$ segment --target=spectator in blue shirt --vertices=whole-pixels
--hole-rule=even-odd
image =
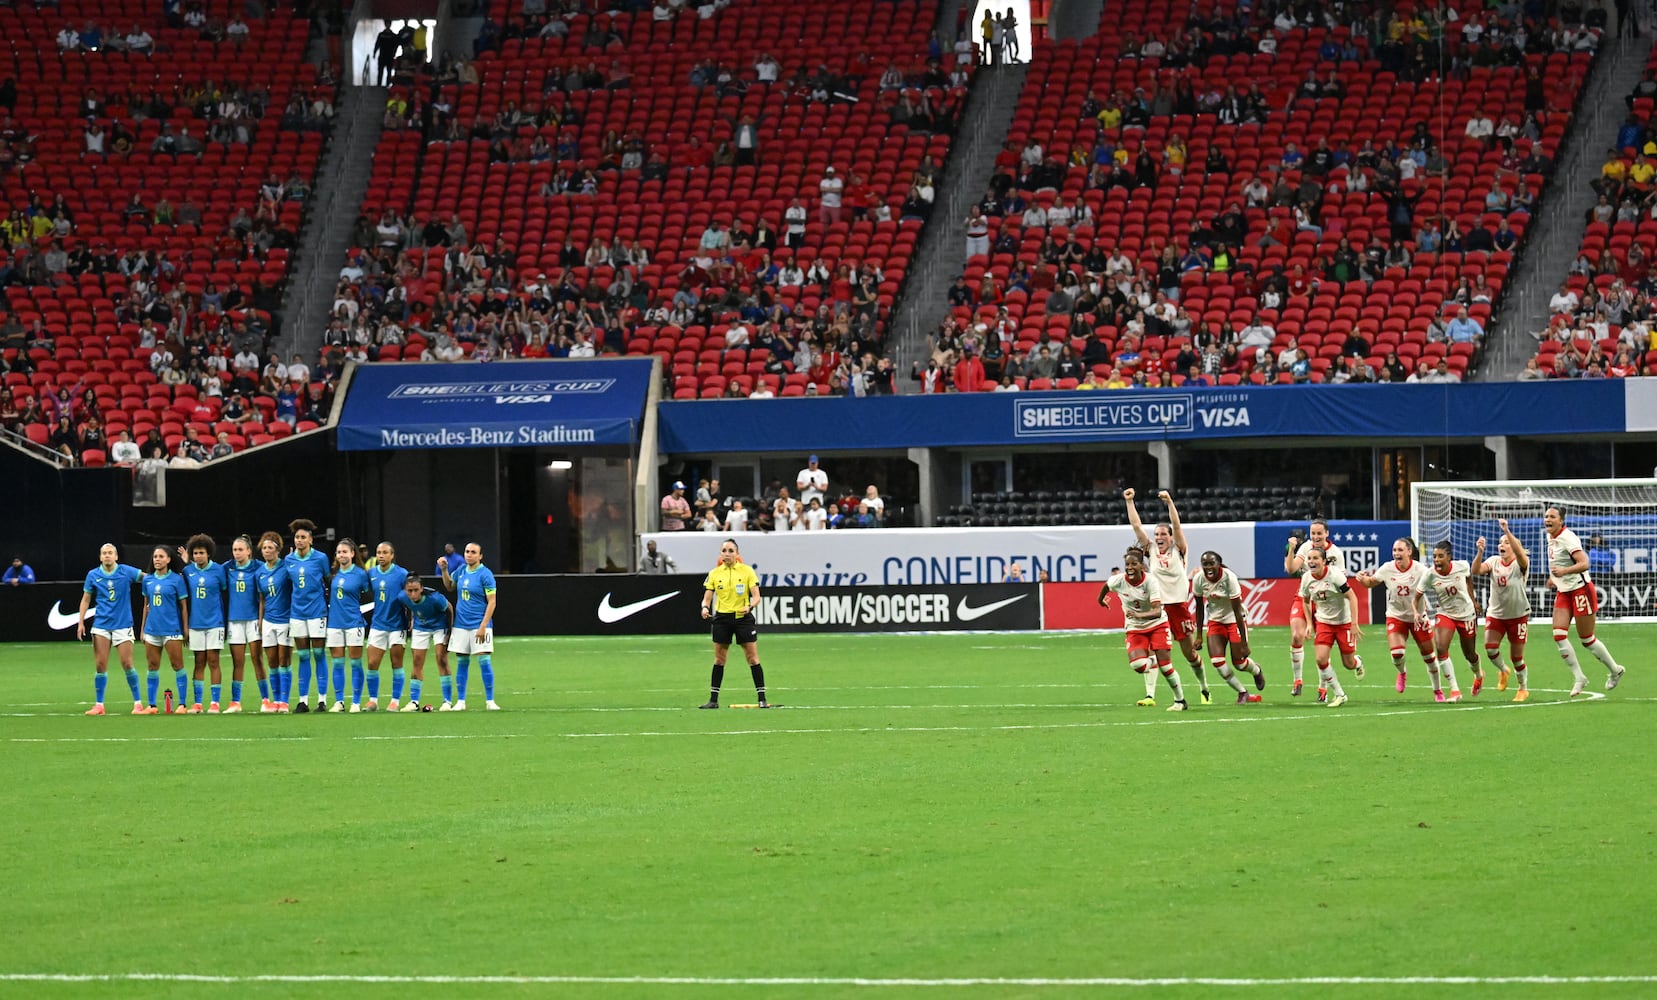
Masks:
[[[21,557],[14,557],[10,565],[0,577],[0,585],[18,586],[23,585],[33,585],[36,581],[36,577],[32,568],[26,564]]]
[[[1595,534],[1589,540],[1587,546],[1590,573],[1596,575],[1614,572],[1616,564],[1616,555],[1607,547],[1603,536]]]
[[[444,547],[444,552],[437,561],[440,573],[446,565],[448,573],[452,576],[459,573],[460,569],[465,565],[464,557],[456,551],[452,543],[447,543]]]
[[[1482,341],[1484,331],[1481,325],[1475,320],[1470,318],[1467,309],[1464,307],[1459,309],[1456,317],[1447,325],[1447,334],[1451,343],[1472,343],[1476,344]]]

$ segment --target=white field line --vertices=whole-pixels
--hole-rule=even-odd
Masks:
[[[1209,987],[1257,988],[1264,987],[1574,985],[1657,984],[1657,975],[1546,975],[1370,977],[1366,976],[1269,978],[1225,977],[1178,977],[1156,978],[1101,977],[1052,978],[1046,977],[959,977],[937,978],[619,976],[550,975],[544,976],[466,975],[339,975],[317,974],[225,975],[150,973],[0,973],[0,982],[67,983],[187,983],[241,985],[266,983],[368,985],[626,985],[775,987],[782,986],[815,986],[880,988],[1041,987],[1071,988],[1088,987],[1151,988],[1204,986]]]

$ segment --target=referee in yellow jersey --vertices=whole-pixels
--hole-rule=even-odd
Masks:
[[[703,709],[719,709],[719,696],[728,652],[733,639],[741,645],[750,668],[760,708],[768,708],[763,671],[757,651],[757,624],[753,613],[760,601],[758,578],[750,566],[740,561],[738,547],[734,539],[725,539],[720,547],[720,562],[705,579],[701,613],[703,620],[711,620],[714,655],[708,702],[699,707]]]

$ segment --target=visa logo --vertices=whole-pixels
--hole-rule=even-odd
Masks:
[[[554,399],[551,394],[540,395],[523,395],[495,395],[494,401],[497,405],[516,404],[550,403]]]
[[[1217,407],[1204,409],[1199,411],[1203,426],[1207,428],[1220,427],[1241,427],[1250,425],[1249,412],[1246,407]]]

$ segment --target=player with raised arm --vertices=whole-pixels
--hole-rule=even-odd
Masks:
[[[256,567],[255,574],[259,600],[260,646],[264,654],[271,681],[274,712],[288,713],[293,678],[291,662],[293,643],[289,630],[292,583],[281,555],[282,537],[273,530],[261,534],[259,549],[263,561]]]
[[[1126,629],[1125,640],[1130,666],[1144,676],[1146,695],[1135,704],[1142,707],[1155,707],[1156,676],[1159,671],[1167,680],[1175,699],[1168,712],[1184,712],[1188,707],[1180,678],[1172,664],[1170,655],[1171,643],[1167,616],[1162,605],[1157,580],[1148,572],[1147,553],[1136,545],[1125,552],[1122,571],[1111,576],[1100,590],[1098,602],[1101,607],[1108,607],[1111,593],[1117,593],[1121,599]]]
[[[1348,580],[1366,588],[1384,587],[1386,595],[1386,633],[1390,652],[1397,675],[1396,690],[1402,694],[1406,687],[1406,639],[1413,638],[1437,690],[1439,665],[1432,634],[1432,621],[1426,602],[1428,567],[1416,558],[1417,550],[1412,538],[1398,538],[1392,545],[1393,561],[1383,564],[1372,572],[1366,572]]]
[[[232,659],[231,699],[224,711],[228,715],[242,712],[241,700],[246,662],[250,655],[261,697],[260,713],[275,712],[275,703],[271,698],[271,689],[261,654],[261,636],[259,620],[259,602],[258,563],[254,561],[252,542],[248,536],[240,535],[232,542],[232,558],[221,564],[226,579],[227,595],[227,637]]]
[[[189,708],[190,715],[203,713],[204,681],[211,680],[211,701],[206,710],[210,714],[219,714],[222,690],[221,656],[225,637],[225,595],[227,580],[223,567],[212,561],[216,545],[206,534],[196,534],[179,551],[186,559],[183,572],[190,597],[190,613],[189,646],[194,659],[193,682],[193,700]]]
[[[1553,618],[1553,636],[1562,657],[1573,672],[1572,698],[1579,695],[1587,681],[1569,641],[1570,624],[1575,621],[1578,635],[1584,647],[1605,666],[1609,672],[1605,687],[1608,692],[1617,687],[1626,669],[1616,662],[1606,645],[1596,635],[1597,591],[1589,575],[1589,559],[1577,535],[1565,525],[1564,513],[1557,507],[1548,507],[1544,514],[1550,570],[1548,584],[1556,590]]]
[[[1307,569],[1306,556],[1315,549],[1323,551],[1328,566],[1344,571],[1344,555],[1341,549],[1329,540],[1327,521],[1321,518],[1310,521],[1307,540],[1303,540],[1296,534],[1290,537],[1284,563],[1286,575],[1303,576]],[[1299,696],[1303,688],[1303,674],[1304,642],[1314,631],[1316,625],[1305,617],[1303,603],[1297,600],[1291,608],[1290,617],[1291,636],[1292,696]]]
[[[1172,639],[1177,643],[1191,670],[1199,682],[1201,704],[1211,704],[1211,695],[1195,642],[1195,620],[1190,604],[1191,590],[1187,564],[1188,546],[1174,501],[1168,491],[1160,491],[1157,495],[1167,508],[1169,521],[1154,526],[1154,544],[1145,531],[1134,501],[1135,489],[1124,490],[1127,515],[1139,548],[1148,553],[1149,570],[1157,582]]]
[[[389,648],[392,665],[392,695],[387,707],[389,711],[397,711],[404,692],[405,678],[403,663],[405,636],[401,612],[397,610],[396,603],[402,595],[408,571],[395,564],[395,549],[389,542],[383,541],[376,546],[375,561],[367,570],[369,585],[373,592],[374,610],[369,626],[366,655],[368,711],[377,711],[380,680],[379,665]]]
[[[1192,577],[1191,586],[1194,593],[1203,602],[1206,620],[1207,648],[1213,668],[1237,694],[1237,704],[1260,702],[1262,695],[1247,692],[1238,676],[1238,669],[1246,669],[1252,675],[1257,690],[1264,690],[1265,681],[1262,669],[1251,658],[1247,635],[1247,612],[1243,602],[1240,583],[1234,572],[1225,566],[1218,552],[1208,551],[1201,555],[1199,572]],[[1231,660],[1228,667],[1225,657],[1229,646]]]
[[[327,630],[329,559],[313,547],[316,525],[307,519],[297,519],[289,524],[294,550],[283,559],[290,585],[290,609],[289,634],[298,652],[298,702],[292,707],[295,714],[310,713],[309,694],[313,665],[315,669],[319,711],[327,708],[326,694],[329,664],[325,644]],[[335,692],[339,699],[343,700],[343,692]]]
[[[444,583],[456,593],[454,623],[449,648],[456,656],[456,697],[452,711],[465,711],[469,669],[472,656],[476,654],[485,689],[487,710],[496,711],[500,709],[494,698],[494,676],[491,659],[493,634],[492,625],[496,607],[496,583],[494,575],[482,562],[480,544],[473,542],[466,545],[463,554],[465,563],[457,574],[451,576],[446,565],[442,568]]]
[[[1435,545],[1433,552],[1433,571],[1427,575],[1428,589],[1435,599],[1438,610],[1435,628],[1435,648],[1443,680],[1450,688],[1448,699],[1441,688],[1435,686],[1434,697],[1437,702],[1458,702],[1463,697],[1456,679],[1450,648],[1452,636],[1459,636],[1461,649],[1475,677],[1471,695],[1476,696],[1482,691],[1483,673],[1476,645],[1476,619],[1479,612],[1470,581],[1470,563],[1454,559],[1452,542],[1444,539]],[[1481,558],[1484,550],[1480,545],[1477,552]]]
[[[1357,624],[1358,612],[1357,594],[1350,586],[1341,567],[1328,560],[1324,550],[1315,547],[1308,550],[1303,558],[1306,570],[1300,588],[1305,619],[1315,623],[1314,649],[1319,675],[1318,701],[1333,709],[1345,705],[1347,698],[1338,678],[1330,665],[1332,647],[1339,647],[1343,666],[1361,679],[1364,674],[1362,663],[1356,654],[1356,645],[1361,639],[1361,630]]]
[[[1486,613],[1485,650],[1487,658],[1499,669],[1498,690],[1506,690],[1510,672],[1502,657],[1501,642],[1505,636],[1508,640],[1517,687],[1514,701],[1523,702],[1529,699],[1527,672],[1524,654],[1528,633],[1528,624],[1532,609],[1527,589],[1529,558],[1524,546],[1512,532],[1507,519],[1498,519],[1498,525],[1503,534],[1498,543],[1498,559],[1484,560],[1485,538],[1478,538],[1477,553],[1470,567],[1472,575],[1489,575],[1490,593]]]
[[[152,551],[152,573],[143,575],[141,582],[145,608],[140,629],[145,648],[149,675],[148,684],[149,704],[154,707],[158,685],[161,655],[164,649],[174,669],[177,698],[172,714],[184,714],[188,708],[186,696],[187,675],[184,667],[183,652],[184,639],[189,622],[188,594],[183,577],[172,570],[173,555],[166,545],[158,545]]]
[[[327,640],[334,667],[333,677],[336,699],[329,711],[335,713],[348,711],[342,696],[347,656],[351,670],[352,698],[348,712],[360,713],[364,682],[362,659],[366,623],[361,607],[370,590],[367,573],[357,562],[358,550],[354,542],[347,538],[337,543],[329,606]]]
[[[86,639],[88,611],[93,613],[91,628],[95,673],[95,705],[84,714],[92,716],[105,716],[105,695],[109,654],[112,648],[116,650],[134,702],[132,715],[155,714],[158,710],[142,701],[133,655],[134,639],[131,588],[140,582],[143,575],[136,567],[120,565],[117,547],[111,542],[100,547],[99,565],[86,574],[78,618],[77,639]]]
[[[428,649],[434,650],[441,677],[443,702],[440,711],[451,711],[451,680],[445,652],[453,616],[452,604],[439,591],[426,589],[420,577],[411,573],[406,579],[403,592],[394,603],[407,625],[412,656],[412,676],[409,689],[409,700],[400,710],[404,712],[417,712],[426,710],[421,703],[424,665]]]

